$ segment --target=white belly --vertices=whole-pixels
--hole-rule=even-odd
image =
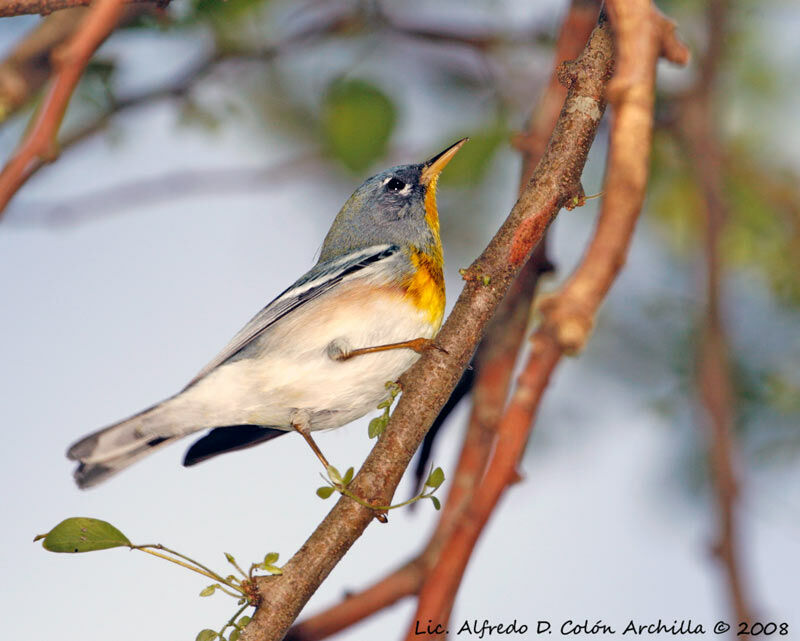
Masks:
[[[343,341],[354,349],[435,336],[437,329],[396,290],[386,289],[366,296],[355,287],[336,292],[335,298],[323,296],[281,319],[260,338],[259,349],[254,357],[223,364],[173,400],[176,410],[190,413],[195,421],[192,429],[243,424],[252,424],[290,429],[292,416],[299,411],[307,412],[311,419],[311,430],[317,430],[341,426],[371,411],[389,395],[385,383],[396,380],[420,357],[413,350],[404,348],[357,356],[345,361],[334,360],[328,354],[328,346],[334,341]]]

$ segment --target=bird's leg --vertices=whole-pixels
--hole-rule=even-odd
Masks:
[[[296,410],[291,416],[290,421],[292,428],[300,434],[306,441],[325,468],[327,473],[330,466],[329,462],[313,439],[310,434],[311,420],[310,413],[306,410]],[[387,523],[388,519],[384,511],[376,508],[373,508],[375,518],[382,523]],[[371,502],[362,499],[368,506]]]
[[[424,338],[420,337],[415,339],[382,345],[352,349],[348,349],[340,342],[331,343],[328,349],[329,355],[335,360],[344,361],[357,356],[370,353],[374,353],[396,349],[411,349],[420,354],[431,346],[439,348],[435,345],[432,339]]]
[[[290,419],[292,428],[300,434],[306,441],[322,464],[327,469],[330,465],[326,458],[310,434],[310,416],[308,412],[304,410],[296,410]]]

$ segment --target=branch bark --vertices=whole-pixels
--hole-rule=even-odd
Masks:
[[[610,76],[612,50],[608,27],[597,28],[581,57],[572,68],[572,83],[553,136],[531,180],[506,221],[483,253],[465,273],[466,284],[453,311],[438,336],[437,342],[441,348],[428,351],[404,378],[404,393],[383,436],[373,449],[353,482],[352,490],[362,496],[370,496],[382,503],[390,501],[404,471],[427,430],[459,379],[497,306],[560,208],[581,193],[580,176],[602,115],[604,85]],[[284,567],[283,576],[261,578],[258,585],[261,602],[242,637],[243,641],[280,639],[313,593],[372,520],[374,513],[343,496],[308,540]]]
[[[467,510],[466,517],[460,520],[420,593],[418,608],[407,635],[407,640],[417,638],[418,622],[446,629],[457,589],[479,536],[506,488],[517,479],[516,466],[522,455],[538,405],[551,374],[563,353],[571,353],[582,346],[597,310],[623,264],[643,200],[649,157],[655,83],[655,68],[659,53],[664,50],[661,37],[675,37],[671,30],[661,30],[663,18],[646,0],[624,3],[624,12],[617,11],[617,3],[609,3],[614,21],[619,66],[608,88],[616,110],[611,135],[605,194],[595,233],[581,263],[558,295],[551,297],[543,309],[545,319],[533,337],[531,353],[500,425],[497,443],[486,473]],[[564,75],[572,72],[572,65],[566,65]]]

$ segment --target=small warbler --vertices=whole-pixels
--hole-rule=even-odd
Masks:
[[[445,303],[442,250],[435,191],[440,172],[468,139],[461,140],[422,164],[399,165],[367,179],[342,207],[326,236],[318,261],[314,267],[260,311],[180,393],[130,418],[90,434],[68,448],[68,458],[80,462],[73,476],[81,488],[95,485],[170,442],[201,430],[212,430],[189,448],[183,465],[191,465],[221,453],[249,447],[293,430],[300,432],[326,467],[328,463],[311,437],[310,431],[339,427],[361,417],[390,396],[385,383],[397,380],[430,344],[442,322]]]

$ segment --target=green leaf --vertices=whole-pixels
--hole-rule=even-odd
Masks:
[[[341,475],[337,468],[332,465],[328,465],[327,470],[328,475],[333,482],[337,483],[341,483],[342,479]]]
[[[252,617],[246,616],[242,616],[237,623],[238,626],[244,627],[250,622],[251,618]]]
[[[235,629],[230,633],[229,637],[229,641],[236,641],[238,640],[240,635],[240,631],[238,629]]]
[[[266,565],[265,565],[264,569],[274,575],[282,575],[283,572],[281,568],[274,565],[268,564]]]
[[[441,509],[441,504],[438,498],[434,496],[430,496],[431,500],[434,506],[437,511]]]
[[[229,553],[225,552],[225,557],[227,561],[231,564],[235,565],[236,562],[234,556]]]
[[[275,552],[271,552],[267,554],[266,555],[264,559],[264,564],[267,565],[274,564],[279,558],[279,553]]]
[[[384,415],[377,417],[373,418],[369,423],[368,430],[368,435],[370,439],[374,438],[382,434],[385,430],[386,426],[388,423],[388,417]]]
[[[361,172],[384,156],[397,119],[396,109],[391,99],[380,89],[371,83],[358,79],[337,79],[329,86],[323,99],[321,124],[328,149],[337,160],[354,172]]]
[[[203,589],[198,595],[202,597],[207,597],[213,595],[217,587],[222,587],[218,584],[212,584]]]
[[[202,629],[198,634],[195,641],[212,641],[218,637],[218,633],[216,631],[208,629]]]
[[[425,483],[426,486],[436,489],[444,482],[445,476],[443,470],[439,467],[438,467],[432,471]]]
[[[327,499],[331,496],[334,491],[334,488],[330,486],[321,486],[316,491],[317,496],[323,499]]]
[[[349,485],[352,480],[354,476],[354,468],[350,466],[347,470],[343,479],[343,482],[345,486]]]
[[[67,553],[86,552],[125,546],[131,546],[129,539],[118,529],[106,521],[85,517],[72,517],[61,522],[45,535],[39,535],[34,540],[44,539],[42,544],[44,548],[52,552]]]

